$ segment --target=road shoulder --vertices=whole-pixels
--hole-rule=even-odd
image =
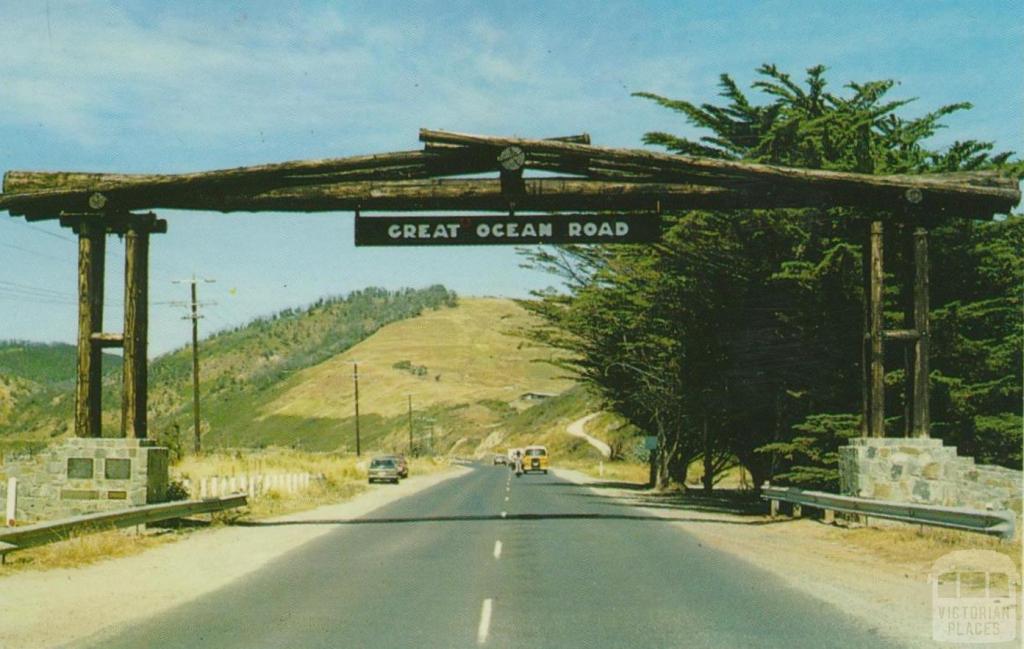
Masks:
[[[337,528],[332,525],[303,525],[258,527],[224,527],[199,531],[175,543],[159,546],[141,554],[111,560],[78,568],[15,573],[0,581],[0,648],[11,649],[63,646],[73,640],[110,633],[203,595],[261,568],[270,561]],[[393,502],[469,472],[467,468],[454,466],[449,471],[413,477],[395,486],[384,486],[363,493],[346,502],[273,518],[271,521],[352,519]]]

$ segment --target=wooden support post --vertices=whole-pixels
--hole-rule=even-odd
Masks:
[[[79,437],[101,437],[102,348],[92,342],[92,335],[102,332],[103,319],[105,252],[106,228],[99,218],[83,219],[75,229],[79,237],[78,284],[79,317],[78,324],[75,423],[75,435]]]
[[[122,437],[147,438],[147,387],[148,299],[148,259],[150,226],[147,222],[128,226],[125,235],[124,359],[123,366]]]
[[[913,432],[914,437],[930,437],[929,352],[930,325],[929,318],[929,278],[927,230],[921,226],[914,230],[914,257],[915,269],[914,292],[914,325],[919,335],[915,345]]]
[[[883,225],[881,221],[874,221],[871,225],[870,248],[870,293],[868,297],[870,312],[870,382],[869,391],[870,395],[868,432],[871,437],[885,437],[884,420],[884,359],[883,336],[883,260]]]
[[[902,293],[904,330],[883,332],[886,341],[897,340],[904,342],[902,347],[904,371],[903,390],[903,437],[913,437],[915,399],[916,337],[905,336],[912,331],[916,334],[915,325],[915,246],[912,228],[905,224],[898,229],[902,262],[900,270],[900,280],[903,287]]]

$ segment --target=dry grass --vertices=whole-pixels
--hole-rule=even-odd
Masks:
[[[988,550],[997,552],[1010,558],[1020,572],[1022,547],[1019,533],[1016,540],[1009,542],[975,533],[931,527],[891,526],[887,525],[882,527],[863,527],[844,530],[840,538],[845,542],[857,546],[883,559],[900,564],[913,566],[924,571],[937,559],[950,552],[960,550]]]
[[[529,324],[532,317],[511,300],[487,298],[460,298],[458,307],[424,312],[421,316],[390,324],[344,353],[295,374],[295,386],[261,409],[261,415],[283,415],[345,419],[353,413],[352,361],[358,361],[360,377],[360,410],[364,415],[377,414],[388,417],[404,414],[407,407],[407,394],[411,394],[415,408],[422,409],[435,404],[474,403],[488,398],[511,403],[526,391],[561,392],[573,383],[560,377],[561,371],[535,360],[551,357],[552,350],[532,346],[510,333]],[[402,361],[428,368],[423,377],[392,366]]]
[[[616,461],[596,462],[589,460],[558,459],[552,463],[553,468],[562,467],[579,471],[594,478],[610,481],[646,484],[649,478],[649,466],[644,464]]]
[[[243,453],[219,453],[187,458],[172,468],[172,479],[188,477],[194,481],[203,477],[239,475],[245,473],[311,473],[325,477],[311,484],[310,488],[292,494],[273,491],[254,500],[244,513],[225,513],[214,518],[214,524],[241,518],[262,519],[346,501],[367,489],[365,459],[359,461],[354,457],[323,453],[307,453],[285,449],[269,449]],[[133,530],[116,530],[78,536],[68,540],[10,554],[4,566],[0,566],[0,577],[21,570],[43,570],[77,567],[112,558],[134,555],[156,546],[183,538],[192,529],[201,529],[209,526],[200,525],[192,528],[186,527],[173,530],[154,528],[138,534]],[[443,470],[450,465],[444,458],[414,458],[410,464],[410,475],[421,475]]]
[[[272,490],[251,502],[244,517],[257,519],[266,518],[346,501],[368,488],[366,468],[369,457],[359,459],[354,456],[329,453],[312,453],[286,449],[271,448],[258,451],[221,452],[197,457],[187,457],[172,469],[173,476],[180,478],[190,477],[194,484],[202,477],[286,473],[309,473],[322,478],[312,482],[309,488],[294,493]],[[436,472],[447,467],[448,463],[442,458],[413,458],[410,462],[410,476]]]
[[[10,554],[4,565],[0,566],[0,577],[24,570],[43,570],[79,567],[112,558],[134,555],[162,544],[174,541],[182,537],[182,533],[163,529],[157,530],[148,530],[137,533],[133,528],[122,530],[114,530],[71,537],[67,540]]]

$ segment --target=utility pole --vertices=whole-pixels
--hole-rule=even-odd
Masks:
[[[413,429],[412,406],[412,397],[411,393],[407,395],[408,399],[408,416],[409,438],[409,452],[410,456],[413,456]]]
[[[215,279],[197,278],[194,274],[191,279],[173,280],[175,284],[190,283],[190,293],[191,299],[190,303],[174,303],[183,306],[190,306],[190,314],[182,319],[191,319],[192,323],[193,397],[194,441],[194,451],[198,456],[201,452],[200,413],[199,378],[198,331],[198,321],[202,316],[198,313],[199,306],[208,306],[216,303],[200,303],[197,298],[197,286],[198,282],[213,283]]]
[[[358,458],[361,454],[360,435],[359,406],[359,387],[358,362],[353,362],[354,403],[355,405],[355,432],[356,452]]]

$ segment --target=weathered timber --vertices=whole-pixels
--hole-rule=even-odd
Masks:
[[[75,414],[75,435],[81,437],[101,437],[102,350],[100,346],[92,343],[92,335],[102,332],[103,324],[105,249],[106,231],[102,224],[96,221],[81,221],[77,230],[79,241],[78,274],[78,302],[79,306]]]
[[[121,433],[123,437],[138,438],[147,438],[147,403],[148,381],[147,365],[148,317],[148,274],[149,230],[145,225],[129,228],[125,235],[125,272],[123,381]]]
[[[920,227],[914,230],[915,266],[914,299],[914,317],[915,327],[920,334],[915,344],[915,355],[913,401],[913,435],[919,437],[930,437],[929,357],[930,333],[929,308],[929,270],[927,229]]]
[[[1020,201],[1021,195],[1016,181],[996,174],[960,173],[946,179],[943,174],[875,176],[854,173],[804,169],[671,154],[634,149],[617,149],[546,140],[482,136],[421,129],[420,140],[426,142],[491,147],[519,146],[527,153],[545,153],[560,154],[566,159],[601,159],[611,162],[627,163],[658,167],[692,175],[703,175],[727,186],[732,179],[740,179],[747,183],[760,181],[782,186],[797,186],[807,189],[818,189],[831,195],[837,203],[892,208],[899,205],[913,205],[957,212],[967,211],[969,216],[984,213],[1005,213]]]
[[[0,209],[10,209],[14,214],[29,213],[38,214],[47,210],[58,212],[86,210],[90,196],[101,194],[108,208],[116,206],[126,210],[148,207],[146,197],[152,195],[154,206],[160,205],[161,196],[168,192],[183,192],[207,189],[242,191],[257,191],[298,185],[367,180],[409,180],[497,171],[499,167],[496,156],[490,152],[462,147],[447,147],[442,150],[400,152],[318,160],[298,161],[184,174],[114,174],[79,172],[45,172],[9,171],[4,175],[3,193],[0,197]],[[559,141],[588,144],[590,135],[583,134],[554,138]]]
[[[151,213],[143,214],[121,213],[92,213],[76,214],[62,213],[59,218],[60,226],[73,228],[77,231],[79,224],[86,220],[102,225],[108,234],[124,235],[130,227],[146,227],[150,233],[167,233],[167,220],[158,219]]]
[[[991,173],[980,172],[910,176],[880,176],[791,168],[629,149],[591,147],[587,135],[545,140],[476,136],[425,130],[420,132],[427,150],[321,160],[301,161],[178,175],[133,175],[11,171],[5,176],[0,208],[31,219],[52,218],[62,212],[107,210],[120,211],[150,208],[311,211],[345,209],[372,203],[373,191],[407,191],[409,181],[498,170],[497,156],[504,148],[517,147],[526,154],[525,168],[573,174],[601,181],[703,186],[709,191],[695,193],[699,199],[714,194],[729,199],[717,203],[676,201],[671,208],[730,208],[859,206],[899,213],[902,206],[930,209],[934,215],[984,219],[1008,210],[1021,199],[1016,182]],[[433,201],[424,209],[491,209],[477,204],[463,208],[456,196],[453,205],[446,205],[430,185],[424,185],[424,195],[404,195],[414,210],[416,201]],[[590,210],[594,205],[568,202],[549,209]],[[337,199],[342,195],[354,198],[350,205],[339,205]],[[404,210],[400,200],[381,207]],[[355,191],[342,190],[339,185],[349,185]],[[302,191],[307,184],[316,189]]]
[[[886,340],[899,341],[916,341],[919,337],[919,333],[914,329],[900,329],[896,330],[886,330],[882,332],[883,338]]]
[[[870,437],[871,398],[870,379],[871,345],[871,324],[870,291],[870,273],[871,261],[870,252],[871,228],[869,224],[864,230],[864,239],[861,249],[861,285],[863,298],[862,303],[861,377],[861,393],[862,391],[860,426],[860,437]]]
[[[303,212],[365,210],[463,210],[508,211],[507,198],[502,194],[500,179],[444,179],[382,182],[366,181],[285,187],[262,192],[197,191],[134,197],[140,201],[133,208],[205,210],[226,212],[245,211]],[[617,209],[634,210],[651,210],[659,201],[665,209],[732,209],[750,205],[754,200],[744,192],[710,186],[656,183],[611,182],[562,177],[524,179],[523,193],[517,199],[517,210],[572,211]],[[807,195],[777,194],[757,201],[764,206],[791,207],[807,206],[810,199]],[[52,211],[39,212],[26,212],[27,218],[52,216]],[[119,209],[129,207],[112,198],[111,202]]]
[[[90,337],[92,344],[100,347],[101,348],[119,348],[123,346],[124,340],[124,336],[119,333],[93,333]]]
[[[883,244],[883,225],[879,220],[871,223],[870,240],[870,293],[868,297],[870,308],[870,394],[869,435],[876,437],[884,437],[884,357],[883,334]]]
[[[907,223],[897,229],[902,261],[899,271],[902,297],[903,320],[905,331],[912,333],[912,337],[905,338],[900,342],[915,342],[920,335],[914,327],[914,306],[913,293],[914,273],[913,224]],[[911,437],[913,433],[913,423],[915,371],[915,345],[903,344],[901,350],[903,357],[904,374],[903,381],[903,415],[902,420],[904,437]],[[889,332],[885,332],[887,341],[892,339]]]

